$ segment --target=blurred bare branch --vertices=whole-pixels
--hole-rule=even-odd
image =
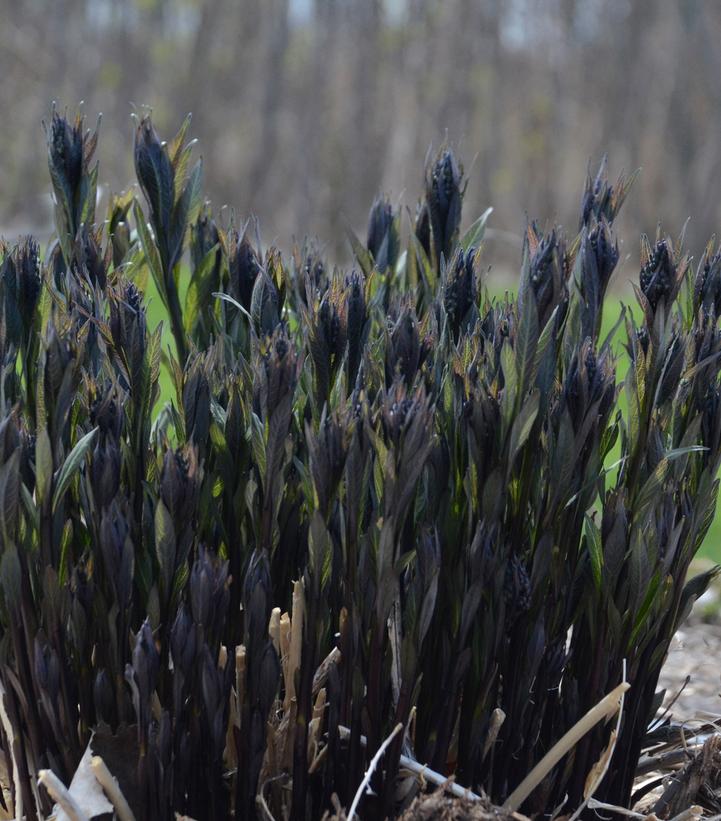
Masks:
[[[346,219],[362,229],[366,205],[376,190],[414,197],[422,186],[415,159],[447,137],[460,148],[474,179],[469,191],[468,214],[493,204],[495,229],[518,232],[527,214],[570,223],[577,209],[576,194],[587,166],[607,151],[614,170],[644,168],[625,215],[622,238],[654,231],[658,217],[674,233],[692,216],[688,236],[692,249],[717,228],[720,216],[716,185],[721,172],[721,109],[718,86],[721,7],[698,0],[506,0],[92,0],[39,0],[33,3],[0,0],[0,230],[42,230],[50,225],[50,205],[42,195],[47,171],[38,163],[43,137],[38,124],[52,99],[72,108],[82,99],[89,115],[104,111],[100,182],[118,191],[132,179],[127,143],[132,105],[151,105],[160,127],[193,110],[206,166],[206,189],[216,205],[230,204],[240,213],[257,212],[268,238],[302,230],[329,243]],[[514,249],[504,242],[495,250],[515,262]],[[621,253],[637,263],[634,241]],[[331,256],[346,251],[331,245]]]

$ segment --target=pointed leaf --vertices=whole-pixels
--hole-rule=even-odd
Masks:
[[[52,509],[55,511],[59,502],[62,498],[75,474],[79,470],[86,455],[89,451],[93,443],[98,430],[97,426],[79,440],[69,454],[58,474],[53,496]]]
[[[464,251],[467,251],[469,248],[480,245],[483,240],[488,220],[493,211],[493,207],[489,207],[483,213],[469,228],[460,240],[460,244]]]

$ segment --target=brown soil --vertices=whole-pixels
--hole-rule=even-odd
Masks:
[[[523,818],[521,815],[507,813],[495,807],[486,801],[472,801],[455,797],[445,790],[439,790],[433,793],[418,796],[400,817],[400,821],[477,821],[512,821]]]
[[[712,623],[697,621],[684,625],[674,638],[661,678],[659,687],[666,688],[666,704],[683,686],[687,677],[691,678],[671,710],[676,719],[711,718],[721,717],[721,621],[717,620]]]

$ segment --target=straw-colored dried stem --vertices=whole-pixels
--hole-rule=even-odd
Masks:
[[[276,607],[272,609],[269,624],[269,636],[277,653],[280,655],[281,650],[280,647],[280,626],[281,612],[280,608]]]
[[[65,786],[55,774],[50,769],[43,769],[39,771],[38,779],[38,783],[45,787],[52,800],[60,806],[67,815],[70,821],[88,821],[87,817],[79,806],[76,801]]]
[[[501,728],[506,717],[506,713],[500,708],[495,708],[492,712],[487,736],[483,747],[481,759],[485,759],[496,741]]]
[[[321,688],[325,686],[328,674],[332,666],[339,664],[341,657],[341,653],[338,647],[334,647],[319,666],[314,675],[312,686],[312,692],[314,697],[318,694]]]
[[[107,796],[115,810],[119,821],[135,821],[135,817],[117,782],[108,769],[102,757],[98,756],[93,756],[91,760],[91,767],[93,774]]]
[[[275,738],[278,750],[277,759],[282,767],[290,770],[292,763],[295,722],[297,711],[297,703],[295,689],[296,672],[300,669],[305,605],[303,586],[302,581],[294,581],[291,617],[286,612],[279,618],[278,635],[285,692],[282,711],[283,716],[275,732]]]
[[[615,714],[619,708],[623,694],[631,687],[627,682],[623,681],[583,716],[551,749],[521,782],[504,803],[503,809],[511,812],[517,810],[525,800],[564,756],[594,727],[600,722]]]
[[[588,776],[584,790],[584,800],[571,817],[570,821],[576,821],[600,785],[608,770],[612,756],[615,750],[620,731],[625,695],[625,691],[621,696],[618,708],[616,725],[612,733],[608,744],[598,761],[594,766]],[[626,662],[624,658],[623,667],[623,681],[626,682]]]
[[[588,801],[587,805],[589,809],[598,809],[620,814],[630,818],[639,819],[646,819],[650,817],[642,813],[619,806],[600,801],[592,797]]]
[[[24,814],[22,795],[19,770],[16,757],[17,753],[17,743],[10,719],[8,715],[5,700],[6,690],[0,681],[0,716],[8,745],[10,749],[5,751],[6,756],[10,758],[15,796],[14,806],[11,800],[8,805],[10,810],[16,818],[22,818]]]
[[[264,818],[268,819],[268,821],[276,821],[268,806],[264,796],[261,791],[256,797],[256,804],[261,810]]]
[[[286,691],[284,707],[287,712],[290,708],[291,703],[296,699],[295,686],[295,676],[300,667],[301,660],[302,640],[305,605],[303,585],[301,581],[295,581],[293,589],[290,644],[288,654],[287,669],[284,674]]]
[[[321,748],[312,760],[310,765],[308,769],[309,774],[315,773],[325,759],[327,755],[328,750],[328,746],[326,745]]]
[[[279,652],[281,660],[284,679],[287,674],[287,670],[288,658],[290,650],[290,645],[291,623],[290,616],[287,612],[282,614],[279,627],[280,633],[280,650]]]
[[[312,762],[316,755],[317,750],[321,734],[322,724],[326,706],[326,692],[325,688],[321,688],[317,696],[313,707],[312,716],[309,726],[308,735],[308,758]]]

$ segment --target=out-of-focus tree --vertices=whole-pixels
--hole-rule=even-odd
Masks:
[[[513,236],[519,236],[525,216],[569,221],[577,211],[576,192],[588,165],[607,152],[613,171],[643,169],[624,216],[624,252],[636,266],[638,232],[654,232],[657,217],[674,233],[692,216],[687,235],[693,251],[721,224],[721,100],[720,73],[721,5],[700,0],[99,0],[0,0],[0,227],[6,232],[50,225],[50,207],[43,194],[46,179],[40,123],[53,99],[72,108],[82,99],[89,114],[103,111],[101,181],[117,191],[132,178],[127,142],[132,106],[151,105],[160,128],[191,109],[205,162],[206,191],[217,207],[227,203],[240,214],[258,213],[266,238],[317,234],[333,256],[345,251],[337,245],[345,220],[360,228],[374,192],[418,194],[423,184],[416,157],[445,138],[458,145],[473,182],[469,189],[468,214],[494,205],[495,259],[517,261]]]

